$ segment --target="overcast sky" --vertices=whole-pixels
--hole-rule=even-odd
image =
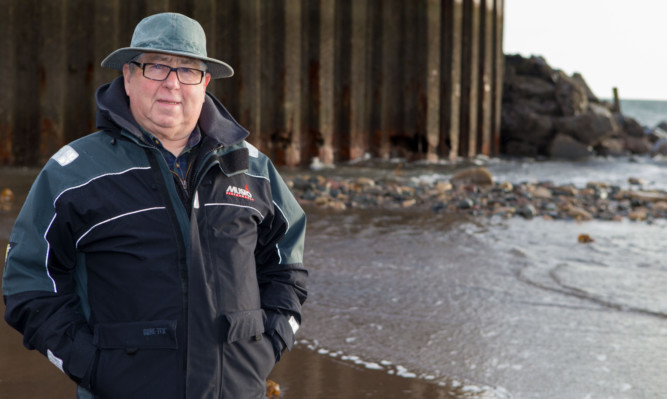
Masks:
[[[575,72],[580,72],[593,91],[599,98],[611,98],[613,87],[617,87],[621,99],[654,99],[667,100],[667,0],[505,0],[504,33],[504,50],[505,54],[542,55],[552,68],[560,69],[569,75]]]

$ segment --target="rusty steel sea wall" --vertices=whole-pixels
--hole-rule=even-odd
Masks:
[[[25,0],[0,0],[0,77],[0,165],[41,165],[64,144],[95,130],[94,90],[119,74],[100,67],[101,59],[117,48],[128,46],[135,25],[144,16],[163,11],[181,12],[200,21],[207,34],[209,55],[226,61],[237,70],[233,78],[215,81],[208,87],[251,133],[250,141],[282,165],[306,165],[316,157],[326,163],[354,160],[368,155],[380,158],[400,157],[432,160],[498,154],[500,127],[500,111],[503,68],[502,37],[504,0]]]

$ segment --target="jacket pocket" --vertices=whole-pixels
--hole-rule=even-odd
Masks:
[[[266,378],[275,364],[275,356],[270,337],[264,333],[265,329],[264,324],[266,316],[262,309],[248,311],[236,312],[227,314],[223,317],[222,372],[222,398],[259,398],[264,396]]]
[[[177,349],[178,345],[176,335],[176,320],[157,320],[155,321],[148,321],[108,324],[100,324],[95,327],[95,342],[98,348],[103,349],[124,349],[129,350],[145,348],[156,349]]]
[[[263,310],[259,309],[257,310],[243,311],[226,314],[224,317],[226,321],[224,332],[224,341],[227,343],[233,343],[242,339],[249,338],[253,338],[260,340],[265,329],[264,325],[266,317]]]
[[[177,322],[173,319],[96,325],[94,329],[94,341],[99,349],[99,356],[90,388],[96,398],[140,398],[157,397],[165,399],[180,398],[183,387],[182,362],[177,337]]]

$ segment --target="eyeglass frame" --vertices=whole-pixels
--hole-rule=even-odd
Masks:
[[[137,66],[142,69],[142,76],[147,79],[155,81],[163,81],[167,80],[169,76],[172,72],[176,72],[177,79],[181,84],[188,85],[196,85],[201,84],[205,75],[206,75],[206,71],[201,70],[196,68],[184,67],[171,67],[171,66],[159,63],[140,63],[134,60],[128,62]],[[148,77],[145,73],[145,69],[146,65],[159,65],[169,69],[169,71],[163,79],[156,79]],[[180,79],[179,70],[189,70],[201,72],[201,76],[199,82],[195,83],[185,83]]]

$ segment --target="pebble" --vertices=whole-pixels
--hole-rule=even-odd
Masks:
[[[468,172],[454,175],[451,180],[443,179],[428,183],[386,178],[374,180],[368,177],[345,178],[303,175],[288,179],[287,183],[300,203],[306,205],[310,204],[338,211],[343,211],[350,208],[423,209],[436,213],[458,213],[476,216],[522,217],[526,219],[541,218],[552,220],[570,220],[585,221],[594,219],[612,221],[627,219],[639,222],[650,222],[654,219],[667,219],[667,192],[659,190],[644,190],[642,185],[633,184],[628,190],[603,182],[588,182],[584,188],[571,185],[555,185],[550,182],[526,182],[522,183],[496,182],[484,167],[477,167]],[[642,179],[636,178],[631,182],[638,182]]]
[[[0,210],[5,211],[9,211],[13,208],[12,207],[14,200],[14,194],[12,190],[8,188],[4,188],[0,193]]]

